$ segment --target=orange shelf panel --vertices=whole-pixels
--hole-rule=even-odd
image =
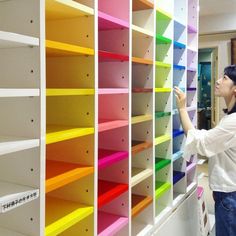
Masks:
[[[132,62],[135,63],[149,65],[153,65],[153,60],[141,58],[136,57],[132,57]]]
[[[54,190],[64,186],[70,183],[78,180],[84,177],[93,173],[94,171],[94,167],[84,166],[78,164],[62,162],[50,160],[46,160],[46,193],[47,193]]]
[[[154,9],[154,4],[151,2],[147,0],[133,0],[133,5],[132,10],[135,11],[145,10],[150,9]]]
[[[144,196],[132,194],[132,217],[135,217],[136,216],[142,211],[149,205],[151,204],[153,200],[151,196]]]
[[[134,155],[145,150],[146,149],[150,148],[154,145],[153,144],[152,142],[144,141],[140,141],[132,140],[132,155]]]

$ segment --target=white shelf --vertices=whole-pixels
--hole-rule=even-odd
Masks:
[[[9,48],[18,47],[35,46],[39,46],[39,39],[37,38],[32,37],[24,35],[22,35],[14,33],[2,31],[0,31],[0,48]]]
[[[132,187],[136,185],[146,179],[152,175],[152,169],[145,169],[137,168],[133,167],[132,170],[131,186]]]
[[[24,235],[20,233],[15,232],[7,229],[1,228],[0,229],[0,235],[3,236],[27,236],[25,235]]]
[[[39,145],[39,139],[28,139],[16,137],[10,137],[0,136],[0,155],[2,155],[15,152],[24,150],[36,147],[40,146]]]
[[[168,206],[169,207],[164,208],[159,215],[155,217],[155,225],[161,225],[161,224],[164,220],[168,218],[168,217],[172,212],[172,207]]]
[[[133,221],[132,224],[132,228],[133,230],[132,235],[140,236],[144,236],[149,234],[153,227],[152,225],[148,224],[140,223],[142,222]]]
[[[5,182],[0,182],[0,213],[4,213],[29,202],[38,198],[39,194],[39,190],[31,187]]]
[[[31,97],[39,96],[40,94],[40,90],[38,89],[0,89],[0,97],[29,97],[33,96]]]
[[[133,34],[134,33],[136,34],[133,36],[137,36],[141,34],[142,35],[147,36],[154,37],[154,33],[150,31],[135,25],[132,25]]]

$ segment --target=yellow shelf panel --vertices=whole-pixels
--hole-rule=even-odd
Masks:
[[[139,115],[141,116],[136,116],[132,117],[132,124],[135,124],[143,122],[152,120],[152,115]]]
[[[69,96],[86,95],[94,95],[95,91],[94,89],[46,89],[46,96]]]
[[[78,203],[59,199],[50,197],[46,197],[46,221],[45,236],[55,236],[63,232],[72,226],[79,222],[93,213],[94,209],[92,206],[88,206]]]
[[[65,43],[58,42],[56,41],[46,40],[46,52],[47,56],[71,56],[90,55],[94,55],[94,49],[82,47]]]
[[[155,88],[155,92],[158,93],[172,92],[170,91],[173,89],[170,88]]]
[[[53,20],[62,19],[79,17],[81,16],[94,15],[94,10],[91,8],[72,0],[46,0],[46,19],[49,20]]]
[[[46,140],[46,144],[49,144],[58,142],[75,138],[82,136],[84,136],[89,135],[94,133],[94,128],[90,127],[79,127],[81,128],[68,126],[52,125],[48,125],[47,128]]]
[[[135,57],[132,57],[132,61],[133,63],[144,64],[149,65],[153,65],[153,61],[151,59],[147,59]]]
[[[171,20],[173,17],[170,13],[165,12],[165,11],[158,7],[156,7],[156,10],[159,14],[164,15],[162,16]]]
[[[163,135],[159,137],[156,137],[155,140],[155,145],[158,145],[167,141],[171,140],[171,136],[169,135]]]

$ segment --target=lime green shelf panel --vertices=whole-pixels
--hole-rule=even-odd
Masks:
[[[171,68],[171,64],[158,61],[156,61],[155,64],[157,67],[161,67],[170,69]]]
[[[171,116],[171,112],[155,112],[155,117],[156,119],[168,116]]]
[[[155,145],[159,145],[160,144],[168,141],[171,140],[171,136],[169,135],[163,135],[159,137],[156,137],[155,140]]]
[[[156,43],[159,44],[171,44],[172,42],[172,40],[159,34],[157,34],[156,37]]]
[[[171,163],[171,160],[169,159],[159,158],[155,158],[155,171],[161,170],[162,169]]]
[[[172,15],[157,7],[156,9],[157,13],[156,17],[158,21],[159,20],[168,20],[168,21],[172,20],[173,16]]]
[[[135,124],[143,122],[152,120],[152,115],[139,115],[141,116],[136,116],[132,117],[132,124]]]
[[[158,93],[172,92],[170,91],[173,89],[170,88],[155,88],[155,92]]]
[[[171,188],[171,184],[167,182],[158,182],[157,180],[156,185],[155,196],[156,200],[158,199],[166,192]]]

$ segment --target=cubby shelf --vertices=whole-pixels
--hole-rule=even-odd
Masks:
[[[189,34],[193,33],[197,33],[197,29],[195,27],[188,25],[188,33],[191,33]]]
[[[156,187],[155,193],[155,197],[157,201],[164,193],[165,193],[169,190],[171,189],[171,184],[167,182],[162,182],[156,181],[156,185],[155,189]]]
[[[123,228],[128,225],[129,219],[128,221],[128,217],[125,217],[117,215],[107,213],[99,211],[98,214],[99,223],[98,226],[98,236],[111,236],[117,233]]]
[[[151,2],[147,0],[133,0],[132,9],[134,11],[138,11],[143,10],[152,9],[154,8],[154,4]]]
[[[0,181],[0,214],[3,213],[10,211],[18,207],[34,200],[38,198],[39,196],[39,190],[29,186],[26,186],[12,183]]]
[[[174,48],[177,49],[185,49],[186,47],[186,45],[182,43],[175,41],[174,42]]]
[[[46,12],[47,20],[55,20],[69,18],[73,18],[77,17],[82,16],[94,15],[94,9],[79,3],[75,1],[69,0],[56,0],[58,1],[52,0],[47,0],[46,3],[45,8],[46,6]]]
[[[161,67],[169,69],[171,69],[172,64],[171,66],[171,64],[158,61],[156,61],[155,64],[157,67]]]
[[[153,60],[149,59],[140,58],[136,57],[132,57],[132,61],[133,63],[142,64],[149,65],[153,65]]]
[[[129,91],[128,88],[99,88],[98,90],[98,94],[100,95],[111,94],[128,94]]]
[[[174,153],[172,159],[173,157],[173,162],[179,159],[183,156],[183,151],[179,151]]]
[[[70,96],[87,95],[94,95],[95,92],[94,89],[46,89],[46,96]]]
[[[0,136],[0,155],[2,155],[15,152],[29,149],[37,147],[39,147],[39,139],[29,139],[22,137],[8,137]]]
[[[180,180],[184,178],[185,174],[185,172],[177,171],[173,171],[173,183],[174,185],[180,181]]]
[[[134,36],[135,38],[135,35],[142,35],[147,36],[154,37],[154,33],[151,31],[140,27],[135,25],[132,25],[132,28]]]
[[[174,64],[173,67],[175,70],[185,70],[187,68],[185,66],[181,65]]]
[[[112,201],[119,196],[127,191],[128,191],[128,184],[118,183],[108,181],[100,180],[98,182],[98,208],[100,208],[108,203]]]
[[[188,174],[193,171],[196,167],[197,164],[194,162],[192,163],[191,163],[187,166],[186,171],[187,175]]]
[[[120,29],[129,28],[129,24],[128,22],[117,18],[103,12],[99,11],[98,14],[98,24],[99,30],[103,30]]]
[[[54,125],[47,125],[46,144],[49,144],[67,140],[83,136],[89,135],[94,133],[94,128],[90,127],[91,128],[79,127],[66,126]]]
[[[155,93],[168,93],[172,91],[172,89],[170,88],[155,88]]]
[[[103,62],[116,61],[129,61],[129,57],[128,55],[124,55],[111,52],[110,52],[99,50],[98,54],[99,56],[99,62]]]
[[[152,93],[153,92],[153,88],[132,88],[132,93]]]
[[[152,119],[152,115],[146,114],[148,115],[144,115],[134,116],[132,117],[131,122],[132,124],[136,124],[148,121],[151,121]]]
[[[114,129],[123,127],[128,126],[128,120],[112,120],[104,119],[100,119],[99,121],[98,128],[98,132],[101,132]]]
[[[92,206],[88,206],[80,203],[64,200],[47,196],[46,199],[46,204],[47,208],[46,215],[46,221],[45,236],[52,236],[57,235],[63,232],[74,225],[79,222],[93,213],[94,209]]]
[[[153,198],[150,196],[144,196],[133,194],[132,195],[132,210],[131,214],[133,218],[134,217],[138,215],[140,213],[148,206],[153,202]]]
[[[83,47],[78,46],[65,43],[48,40],[46,40],[46,52],[47,56],[55,56],[53,57],[60,56],[84,56],[93,56],[94,54],[94,49]]]
[[[156,37],[156,44],[171,44],[172,43],[172,39],[162,36],[164,35],[157,34]]]
[[[184,131],[182,130],[173,130],[173,138],[175,138],[179,136],[184,134]]]
[[[0,89],[0,97],[38,97],[40,93],[40,90],[38,89]]]
[[[147,169],[132,167],[132,172],[131,183],[131,187],[133,187],[144,180],[151,176],[152,176],[152,169]]]
[[[39,39],[37,38],[32,37],[24,35],[9,32],[1,31],[0,32],[0,48],[5,48],[22,47],[35,46],[39,46]]]
[[[111,150],[99,149],[98,152],[98,168],[101,169],[109,166],[127,158],[129,156],[127,151],[119,151]]]
[[[158,145],[171,140],[171,136],[167,134],[165,135],[163,135],[155,138],[155,145]]]
[[[161,9],[162,8],[157,7],[156,9],[157,13],[156,14],[157,20],[161,20],[159,19],[164,20],[168,20],[168,21],[172,20],[173,16],[170,14]]]
[[[156,119],[168,116],[171,116],[171,112],[155,112],[155,117]]]
[[[78,180],[86,176],[91,175],[94,171],[94,167],[78,165],[78,164],[63,162],[55,161],[51,160],[47,160],[46,163],[46,193],[50,192],[54,190],[62,187],[68,184]]]
[[[153,147],[153,143],[149,141],[144,141],[132,140],[132,155],[134,155],[145,150],[150,148]]]
[[[158,171],[164,168],[170,164],[171,162],[171,160],[170,159],[160,158],[156,157],[155,160],[155,171]]]

